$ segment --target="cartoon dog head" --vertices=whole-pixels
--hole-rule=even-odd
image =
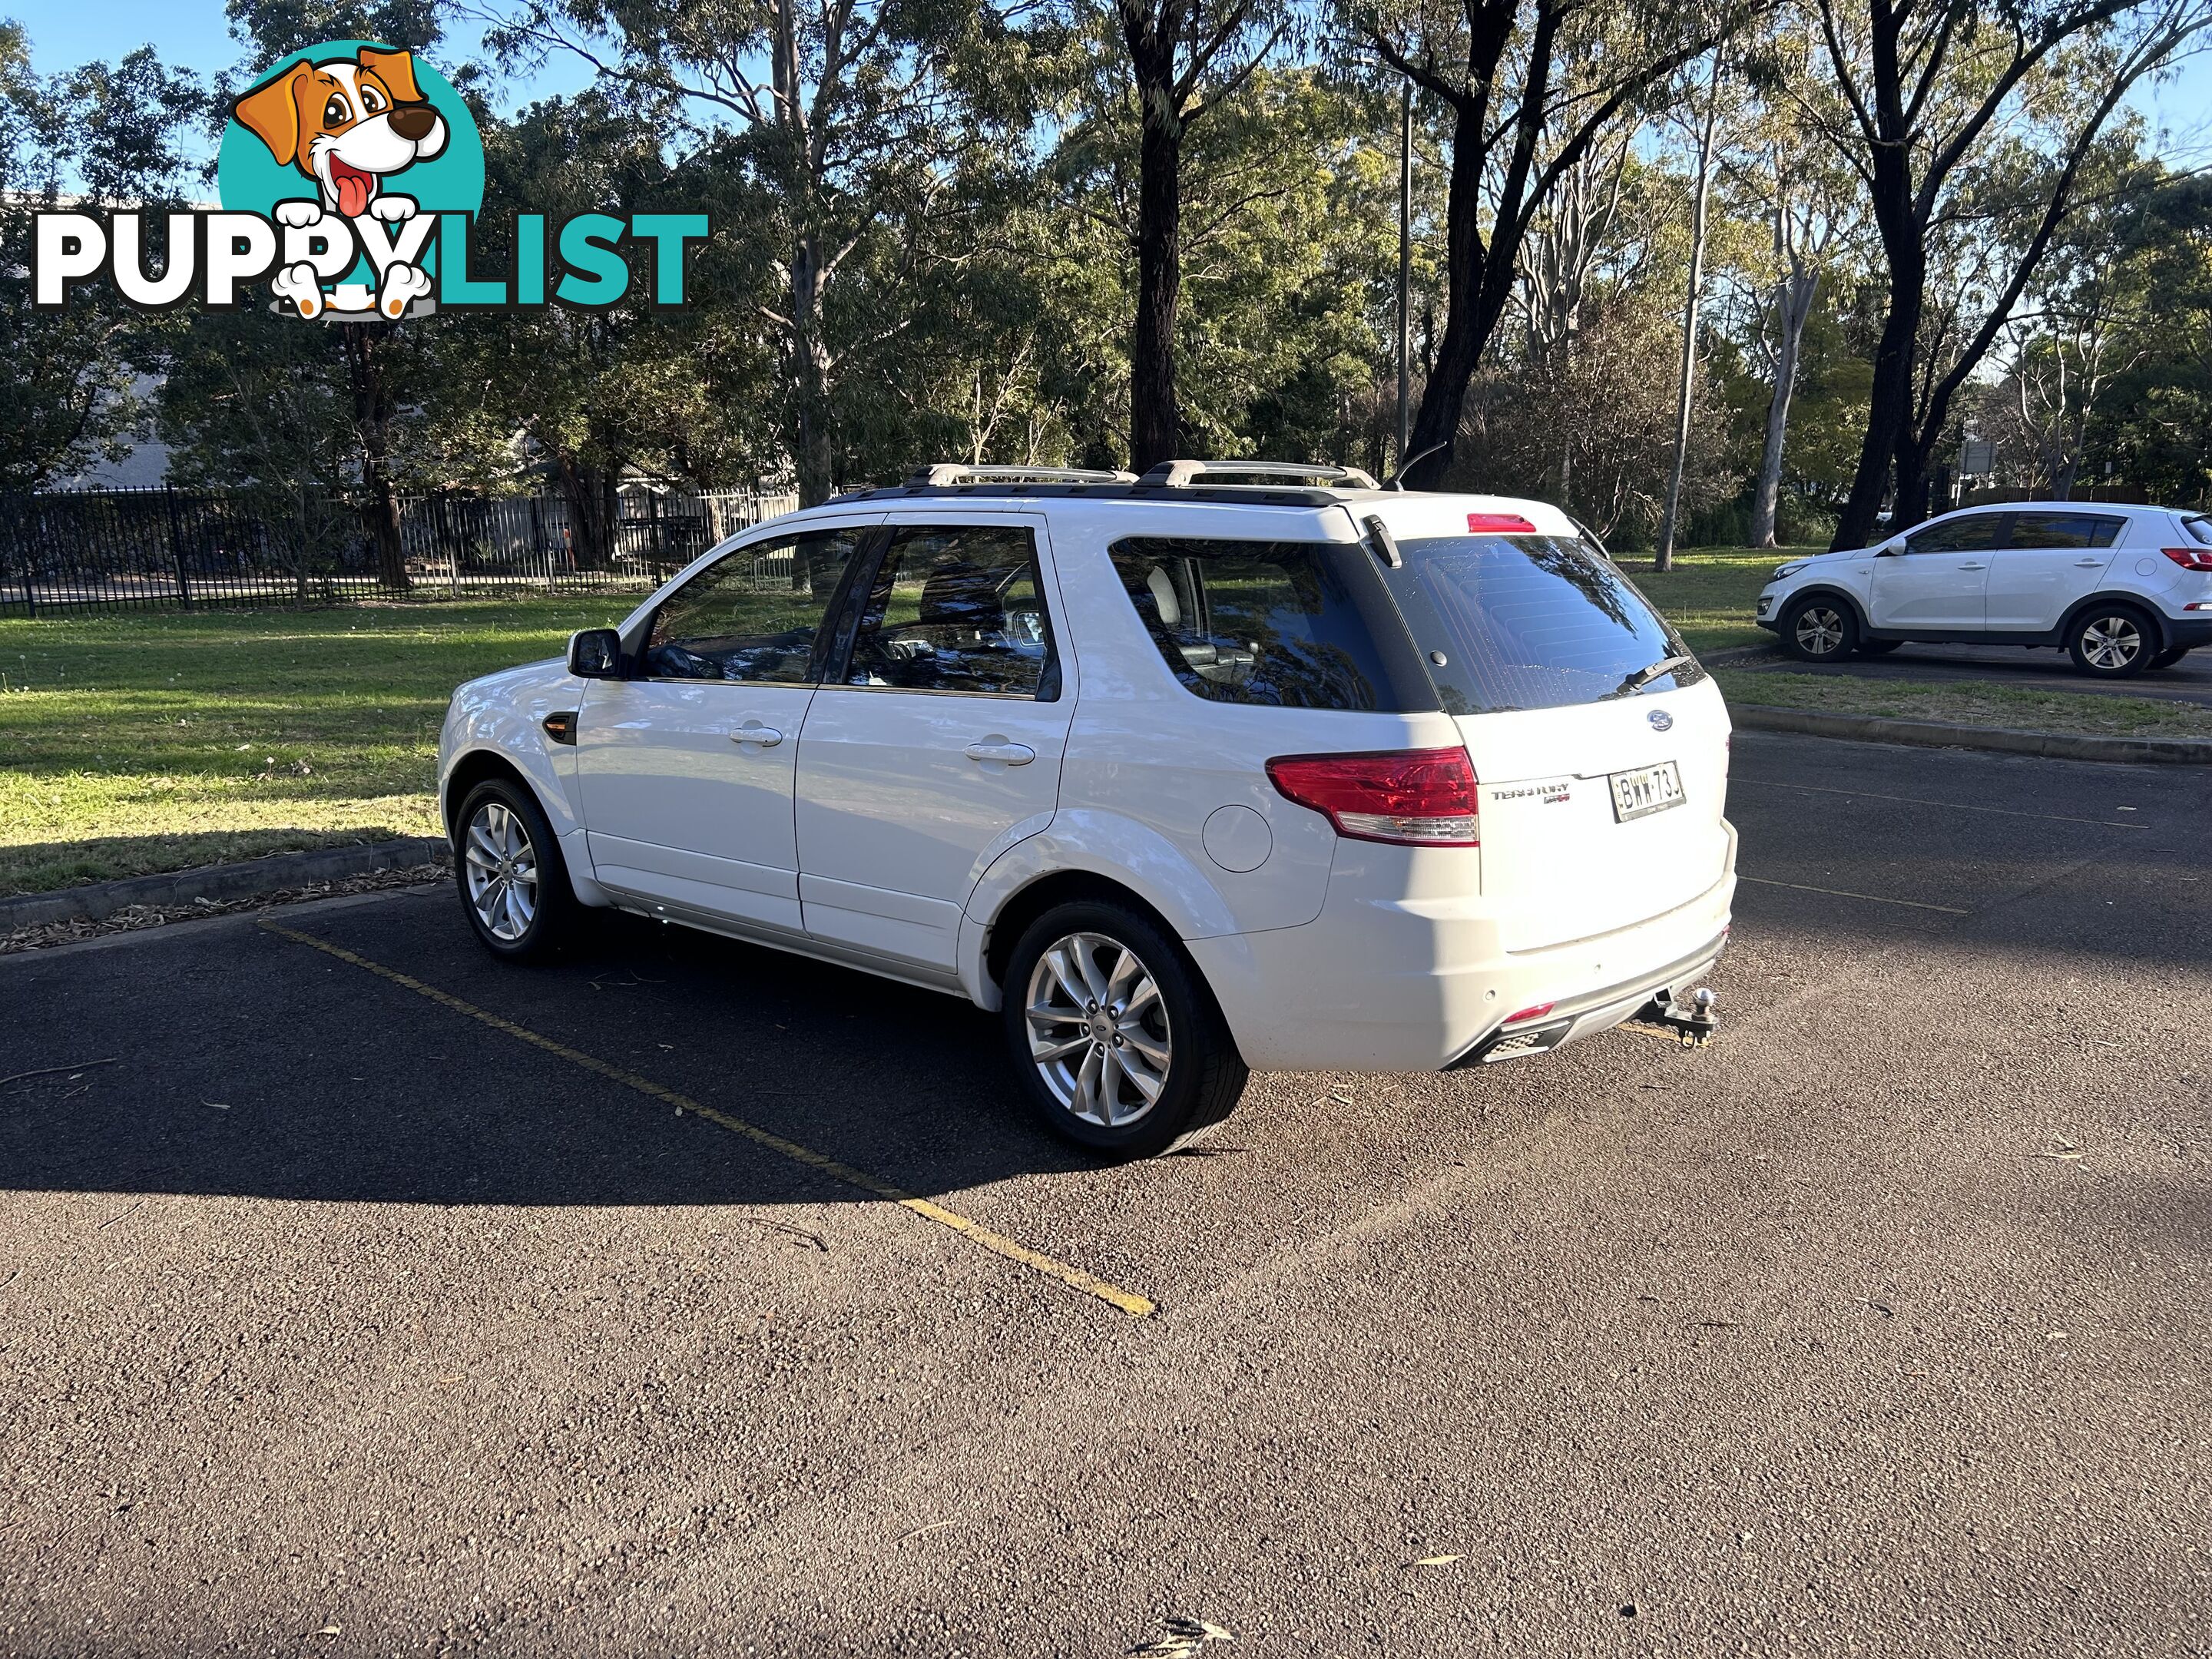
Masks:
[[[356,58],[313,63],[303,61],[236,100],[234,118],[264,143],[280,165],[293,166],[319,185],[324,208],[351,220],[365,213],[380,191],[380,179],[441,153],[448,139],[447,124],[417,89],[410,52],[362,47]]]

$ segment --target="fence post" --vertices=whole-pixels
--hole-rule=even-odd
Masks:
[[[178,514],[173,487],[165,483],[162,488],[167,514],[173,563],[181,609],[191,609],[191,598],[187,576],[181,529]]]

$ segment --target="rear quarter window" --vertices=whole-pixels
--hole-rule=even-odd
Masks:
[[[1352,544],[1132,537],[1114,544],[1109,553],[1122,586],[1170,672],[1190,693],[1210,702],[1305,709],[1386,712],[1435,710],[1438,700],[1363,547]]]

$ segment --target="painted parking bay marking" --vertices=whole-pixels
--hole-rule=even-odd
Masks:
[[[1973,913],[1967,909],[1936,904],[1753,877],[1739,873],[1739,881],[1757,884],[1963,916],[1970,915]]]
[[[644,1095],[690,1112],[717,1127],[953,1231],[983,1249],[1115,1306],[1133,1317],[1148,1317],[1157,1311],[1155,1303],[988,1230],[968,1218],[784,1137],[524,1028],[444,991],[321,939],[277,924],[264,917],[259,925],[268,932],[354,965],[466,1017]]]

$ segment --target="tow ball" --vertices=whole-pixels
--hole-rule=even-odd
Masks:
[[[1660,992],[1633,1017],[1637,1021],[1662,1028],[1675,1035],[1683,1047],[1704,1047],[1717,1028],[1717,1018],[1713,1010],[1717,999],[1711,988],[1700,987],[1689,993],[1686,999],[1678,998],[1670,991]]]

